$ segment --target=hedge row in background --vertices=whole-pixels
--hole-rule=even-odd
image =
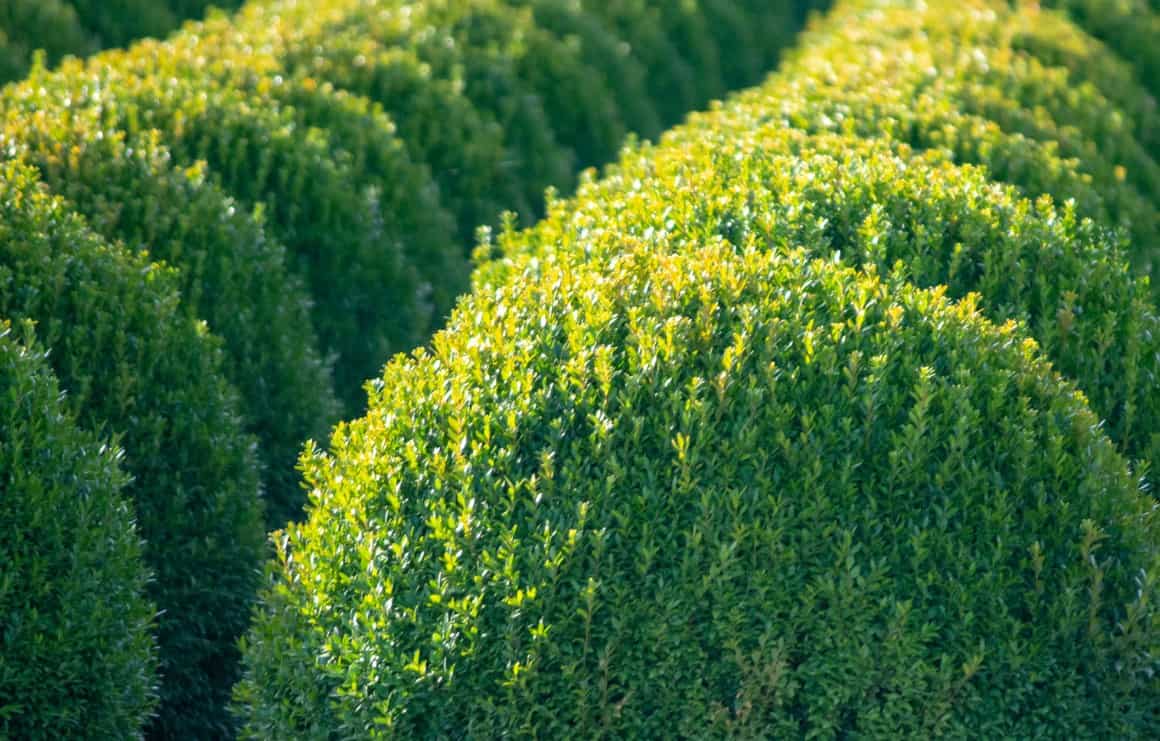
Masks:
[[[1158,114],[1155,104],[1120,58],[1068,26],[1061,16],[1026,5],[1012,12],[981,12],[971,3],[952,15],[964,28],[901,7],[851,9],[846,26],[831,33],[823,43],[829,51],[794,62],[776,89],[763,90],[755,103],[766,120],[811,132],[831,131],[910,144],[918,148],[946,150],[957,162],[985,165],[995,178],[1017,185],[1029,196],[1049,194],[1059,201],[1074,199],[1081,213],[1105,225],[1125,227],[1131,236],[1133,258],[1140,272],[1154,272],[1160,257],[1156,203],[1160,200],[1160,172],[1155,161]],[[766,94],[779,99],[772,107],[763,99]],[[733,109],[749,117],[743,103]]]
[[[412,348],[430,336],[467,282],[469,237],[478,223],[496,223],[506,208],[529,220],[541,212],[544,187],[570,188],[576,168],[609,159],[630,129],[652,137],[689,107],[757,78],[804,19],[807,4],[725,0],[644,2],[326,0],[322,2],[254,2],[235,17],[215,16],[172,37],[44,70],[0,93],[5,204],[0,314],[32,320],[82,424],[122,441],[147,562],[155,574],[150,593],[159,609],[160,708],[148,732],[157,737],[211,737],[230,733],[222,701],[234,681],[235,640],[245,620],[262,539],[259,475],[266,494],[267,524],[278,527],[297,514],[302,495],[291,467],[303,440],[322,435],[338,414],[362,408],[359,386],[395,352]],[[143,24],[124,35],[143,33],[152,16],[107,3],[75,4],[77,18],[97,29],[122,16]]]
[[[177,27],[182,20],[203,16],[208,7],[235,8],[242,4],[242,0],[6,0],[0,6],[0,83],[14,80],[24,76],[33,62],[34,51],[44,50],[48,64],[55,64],[67,55],[83,56],[105,47],[121,46],[137,38],[163,35]]]
[[[943,16],[847,3],[807,43],[808,50],[767,84],[669,134],[661,147],[627,155],[605,180],[584,186],[576,199],[555,205],[555,218],[526,233],[508,233],[483,250],[509,257],[481,270],[476,282],[496,281],[526,259],[576,248],[581,236],[610,221],[638,236],[659,233],[691,245],[708,235],[719,235],[738,245],[799,246],[923,286],[946,285],[954,298],[978,291],[990,319],[1023,321],[1062,373],[1078,382],[1124,452],[1145,470],[1160,451],[1160,324],[1148,286],[1129,266],[1133,261],[1145,271],[1160,258],[1160,243],[1154,240],[1160,182],[1153,146],[1139,143],[1159,130],[1155,106],[1141,106],[1130,115],[1110,100],[1149,100],[1114,56],[1057,14],[968,4]],[[907,90],[897,60],[913,60],[922,70],[921,90]],[[1006,110],[1011,116],[971,113],[973,101],[1002,99],[1017,90],[1020,96],[986,110]],[[1074,141],[1075,157],[1067,158],[1057,151]],[[1018,111],[1034,112],[1038,124],[1032,126]],[[990,184],[989,178],[1007,181],[1016,188]],[[1124,227],[1128,241],[1107,226]],[[1115,205],[1133,202],[1131,215]],[[1067,47],[1050,42],[1068,37]]]
[[[220,342],[208,334],[204,323],[182,315],[175,273],[96,236],[58,199],[45,194],[31,169],[11,163],[0,166],[0,316],[35,322],[36,333],[81,425],[117,441],[126,451],[124,466],[132,480],[123,490],[132,503],[152,579],[148,595],[164,614],[158,624],[162,701],[196,707],[221,704],[227,697],[236,656],[235,637],[245,628],[265,539],[253,439],[243,431],[236,393],[224,380]],[[229,726],[223,719],[205,727],[188,726],[189,733],[204,738]],[[18,591],[40,582],[31,578],[13,585]],[[34,715],[45,711],[33,702],[25,711]],[[110,685],[103,681],[93,693],[108,692]],[[216,685],[205,682],[207,676],[220,678]],[[60,636],[65,643],[83,638]],[[17,528],[20,540],[31,536]],[[73,495],[84,497],[80,484]]]
[[[284,532],[260,613],[244,648],[248,674],[236,692],[248,737],[610,736],[1155,737],[1160,709],[1156,507],[1115,447],[1140,460],[1156,453],[1157,321],[1146,274],[1155,258],[1154,112],[1134,70],[1056,13],[994,2],[847,0],[809,38],[781,75],[626,158],[572,199],[553,203],[542,226],[485,240],[479,256],[492,259],[429,350],[395,360],[374,387],[368,415],[336,430],[330,453],[308,449],[309,520]]]
[[[155,702],[155,654],[151,634],[153,609],[144,596],[147,573],[141,561],[141,545],[133,525],[132,506],[121,496],[128,478],[119,465],[120,452],[79,430],[44,359],[45,350],[30,342],[31,327],[13,325],[0,320],[0,617],[0,737],[27,739],[52,739],[61,737],[130,738],[136,735]]]
[[[1160,50],[1155,42],[1160,34],[1160,5],[1153,0],[1048,0],[1043,5],[1064,10],[1089,33],[1106,43],[1117,51],[1118,55],[1134,68],[1138,79],[1147,87],[1154,101],[1160,98]]]

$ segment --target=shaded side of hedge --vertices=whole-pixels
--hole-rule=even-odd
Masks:
[[[154,609],[144,595],[147,578],[131,505],[122,495],[129,478],[120,467],[120,451],[81,431],[44,359],[45,351],[32,340],[32,327],[0,321],[0,610],[4,626],[0,639],[0,735],[11,738],[46,739],[77,736],[135,738],[155,703],[155,648],[151,633]]]
[[[175,272],[95,236],[63,201],[43,193],[35,170],[9,163],[0,168],[0,313],[15,320],[34,321],[39,342],[52,350],[49,359],[81,424],[93,431],[116,438],[126,452],[125,469],[132,478],[124,493],[132,501],[147,564],[154,576],[148,594],[163,614],[157,625],[162,704],[191,707],[219,705],[229,693],[236,656],[235,640],[247,623],[259,563],[264,551],[263,516],[253,438],[244,432],[235,390],[224,380],[220,342],[208,333],[203,322],[181,314]],[[188,725],[188,732],[205,737],[229,727],[225,719],[201,718],[203,725]]]

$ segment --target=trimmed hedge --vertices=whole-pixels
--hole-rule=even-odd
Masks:
[[[161,714],[153,729],[161,734],[206,737],[229,729],[220,709],[234,681],[238,637],[247,624],[261,558],[265,555],[254,440],[241,429],[235,391],[222,380],[220,343],[207,333],[205,325],[180,314],[175,274],[94,235],[60,200],[44,194],[33,170],[9,163],[0,167],[0,316],[35,321],[39,342],[51,349],[50,362],[83,426],[115,438],[126,451],[125,470],[133,479],[124,492],[132,501],[140,534],[145,539],[144,558],[153,574],[148,593],[163,615],[158,623]],[[36,590],[39,582],[30,574],[20,589]]]
[[[202,316],[225,342],[227,376],[241,392],[247,428],[260,438],[270,527],[279,527],[298,513],[303,496],[293,467],[304,439],[321,437],[338,416],[329,367],[321,359],[306,289],[286,266],[285,248],[269,235],[264,216],[249,212],[209,180],[204,167],[180,168],[154,132],[131,137],[102,121],[99,110],[83,105],[87,93],[83,83],[76,87],[77,101],[67,117],[52,115],[56,98],[34,79],[0,92],[0,103],[9,114],[0,132],[3,154],[36,165],[44,183],[87,219],[90,227],[111,241],[121,241],[177,267],[183,314],[193,320]]]
[[[119,467],[120,453],[78,429],[44,360],[45,351],[29,342],[32,327],[16,330],[5,320],[0,325],[0,586],[0,737],[32,740],[68,737],[137,738],[155,702],[155,650],[150,633],[154,609],[144,597],[147,575],[131,509],[121,494],[129,478]]]
[[[395,361],[379,382],[368,417],[337,430],[330,455],[311,449],[304,459],[312,500],[310,519],[283,535],[260,615],[244,646],[248,672],[237,693],[249,738],[414,737],[537,735],[557,737],[780,736],[854,734],[886,738],[944,735],[1143,737],[1154,718],[1156,528],[1153,501],[1140,493],[1078,393],[1052,373],[1014,324],[994,328],[972,306],[831,265],[705,239],[697,249],[669,255],[611,227],[589,240],[617,256],[598,264],[569,252],[465,300],[430,352]]]
[[[531,260],[555,259],[560,252],[576,251],[597,263],[613,258],[585,242],[591,232],[611,228],[666,249],[695,245],[705,238],[723,238],[738,246],[782,251],[801,246],[820,257],[833,257],[897,281],[926,287],[945,286],[951,298],[980,293],[980,308],[997,324],[1014,318],[1023,323],[1062,373],[1078,382],[1126,455],[1141,462],[1141,472],[1160,457],[1160,322],[1146,284],[1132,277],[1121,238],[1076,215],[1074,204],[1057,208],[1048,197],[1028,202],[1013,188],[990,182],[981,168],[954,165],[937,152],[921,153],[886,143],[827,134],[809,135],[772,124],[743,133],[734,127],[716,132],[709,116],[685,136],[675,135],[665,145],[627,156],[603,180],[585,185],[574,199],[555,203],[548,221],[524,233],[508,232],[483,248],[480,257],[503,258],[482,267],[475,279],[480,285],[500,283]]]
[[[293,3],[263,9],[269,12],[306,14],[278,25],[260,21],[213,22],[167,45],[141,45],[131,55],[105,55],[96,66],[101,89],[117,91],[114,101],[99,102],[105,117],[121,115],[116,124],[132,132],[156,126],[180,162],[205,159],[224,187],[249,203],[266,205],[276,234],[295,253],[314,292],[324,351],[337,355],[336,379],[349,411],[361,408],[359,382],[375,373],[392,351],[410,348],[427,338],[466,283],[466,269],[456,250],[457,238],[432,197],[427,174],[391,148],[390,121],[372,112],[355,110],[312,77],[306,81],[282,75],[281,47],[324,38],[329,49],[348,31],[361,41],[372,35],[389,48],[414,48],[416,56],[441,76],[453,78],[462,71],[468,101],[494,117],[507,139],[508,169],[522,189],[511,205],[533,203],[547,185],[567,185],[577,157],[590,162],[609,157],[624,133],[601,77],[571,46],[532,25],[530,16],[496,3],[454,6],[432,3],[413,7],[405,17],[395,3],[346,3],[334,3],[331,15]],[[68,70],[66,100],[76,105],[78,81],[95,88],[97,81]],[[460,214],[459,237],[480,218],[496,219],[496,212]],[[438,34],[416,34],[411,27],[438,29]],[[376,135],[345,136],[370,130]]]
[[[18,212],[2,228],[11,248],[0,264],[12,276],[0,310],[37,320],[58,372],[86,427],[123,436],[147,557],[157,573],[154,595],[161,610],[161,716],[148,731],[153,735],[205,737],[230,732],[219,705],[232,678],[233,639],[245,614],[250,568],[260,547],[256,471],[268,493],[267,524],[278,527],[297,514],[302,497],[290,465],[302,440],[321,436],[341,409],[362,408],[359,385],[396,351],[409,349],[429,338],[468,281],[467,248],[473,230],[511,208],[528,220],[540,213],[545,186],[570,187],[577,168],[612,158],[628,130],[640,126],[654,135],[680,113],[669,90],[646,86],[657,60],[680,85],[682,106],[754,79],[803,20],[783,3],[714,1],[662,3],[660,16],[636,2],[582,6],[545,0],[406,3],[399,0],[253,3],[233,18],[217,15],[170,38],[45,69],[0,93],[0,159]],[[92,45],[118,43],[204,11],[205,2],[77,2],[61,13]],[[61,34],[49,62],[73,50]]]
[[[243,647],[247,674],[235,693],[246,737],[666,737],[932,736],[1152,738],[1160,708],[1156,507],[1142,478],[1159,447],[1160,331],[1146,273],[1156,256],[1155,110],[1128,67],[1057,14],[999,3],[846,1],[810,37],[780,75],[646,147],[631,151],[600,182],[588,177],[575,198],[551,203],[540,227],[485,237],[476,255],[486,263],[431,350],[395,359],[374,387],[368,415],[336,429],[329,454],[311,446],[302,460],[310,490],[309,519],[281,534],[257,619]],[[1086,404],[1090,397],[1123,451],[1142,463],[1133,472]]]
[[[45,50],[47,63],[55,64],[67,55],[87,55],[102,47],[121,46],[139,37],[163,35],[176,28],[182,20],[202,16],[210,5],[222,8],[236,8],[242,4],[242,0],[119,0],[6,0],[0,8],[0,82],[7,82],[23,76],[31,66],[35,50]]]
[[[1067,21],[1060,15],[1023,6],[1013,9],[1001,4],[971,3],[945,7],[941,13],[919,12],[905,3],[877,7],[872,3],[849,2],[841,7],[807,42],[810,51],[789,63],[774,85],[754,93],[754,111],[748,111],[743,99],[716,125],[725,127],[733,116],[743,128],[755,117],[812,132],[831,132],[892,140],[918,147],[944,149],[958,162],[985,165],[994,177],[1020,187],[1029,195],[1049,194],[1060,201],[1074,197],[1083,216],[1127,229],[1132,237],[1133,261],[1142,273],[1151,273],[1160,261],[1157,207],[1160,177],[1152,152],[1139,143],[1135,130],[1152,130],[1156,124],[1155,106],[1135,111],[1142,117],[1136,121],[1110,102],[1117,98],[1147,99],[1145,91],[1124,78],[1070,81],[1068,68],[1037,59],[1038,49],[1027,41]],[[1088,74],[1096,74],[1104,67],[1092,65]]]

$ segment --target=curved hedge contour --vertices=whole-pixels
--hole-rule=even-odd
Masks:
[[[336,429],[329,452],[307,448],[308,519],[281,535],[258,616],[244,646],[246,677],[235,692],[247,737],[466,737],[989,736],[1153,737],[1160,708],[1156,507],[1142,480],[1157,452],[1159,337],[1149,273],[1157,259],[1155,116],[1137,70],[1054,11],[990,1],[842,2],[777,76],[647,146],[631,150],[601,181],[587,176],[575,198],[549,202],[547,220],[529,231],[484,232],[476,285],[428,350],[396,359],[374,385],[368,415]]]
[[[162,729],[179,708],[185,719],[178,730],[204,737],[230,726],[218,711],[233,685],[237,639],[247,624],[264,544],[258,470],[253,453],[254,441],[243,431],[235,392],[222,378],[220,343],[206,332],[204,324],[181,315],[174,272],[97,237],[58,199],[43,193],[34,171],[11,163],[0,166],[0,316],[35,321],[38,342],[51,350],[49,360],[81,425],[117,440],[125,451],[124,469],[133,478],[123,491],[133,504],[146,562],[153,574],[147,593],[163,613],[157,624]]]
[[[121,495],[128,478],[119,465],[120,452],[78,429],[44,360],[44,350],[13,335],[30,336],[31,330],[0,321],[0,584],[0,699],[0,734],[6,738],[53,739],[68,736],[136,738],[155,703],[155,650],[151,632],[154,609],[144,595],[148,574],[141,560],[141,545],[133,524],[132,508]]]

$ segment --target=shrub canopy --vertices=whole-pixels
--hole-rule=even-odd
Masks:
[[[1155,112],[1134,69],[1055,12],[997,2],[845,2],[813,30],[782,73],[647,146],[633,149],[599,181],[588,175],[575,198],[552,202],[541,226],[486,235],[477,254],[486,264],[431,349],[394,361],[373,388],[369,414],[336,430],[329,453],[310,447],[302,460],[311,494],[307,521],[284,532],[244,651],[247,673],[235,693],[248,737],[565,736],[1063,736],[1150,738],[1160,711],[1156,506],[1139,481],[1157,447],[1157,321],[1147,274],[1156,256]],[[614,2],[610,24],[644,5]]]
[[[287,531],[247,648],[248,674],[239,691],[249,736],[323,737],[339,727],[358,736],[496,736],[533,731],[554,737],[850,733],[885,737],[968,733],[1015,737],[1050,728],[1088,735],[1142,736],[1158,698],[1147,674],[1154,668],[1155,524],[1150,499],[1142,496],[1079,394],[1053,374],[1013,323],[996,329],[969,302],[956,307],[939,294],[880,282],[834,265],[717,243],[670,255],[609,230],[620,254],[595,269],[565,258],[466,300],[432,350],[388,367],[366,418],[338,429],[329,455],[313,450],[305,459],[312,504],[310,520]]]

